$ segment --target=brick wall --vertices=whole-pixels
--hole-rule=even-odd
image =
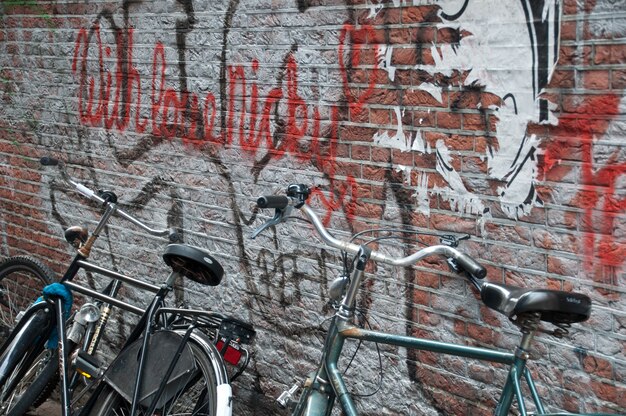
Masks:
[[[249,0],[211,1],[3,1],[0,6],[0,255],[31,254],[46,260],[59,272],[71,252],[60,235],[63,227],[76,223],[94,224],[96,210],[59,186],[57,172],[39,167],[37,158],[48,153],[69,161],[70,173],[93,187],[117,190],[127,209],[155,226],[182,226],[186,242],[210,249],[228,272],[221,287],[207,289],[186,281],[175,302],[218,310],[253,322],[259,331],[249,372],[235,385],[238,414],[278,414],[271,398],[312,369],[321,343],[320,325],[330,316],[328,285],[339,273],[338,254],[324,249],[299,222],[288,223],[252,241],[249,233],[272,213],[254,211],[255,196],[280,192],[291,182],[318,185],[311,202],[339,237],[377,226],[472,234],[462,248],[489,268],[489,281],[583,292],[594,300],[591,320],[575,327],[564,341],[542,334],[537,343],[536,378],[551,410],[626,412],[625,300],[626,190],[624,91],[626,87],[626,16],[620,1],[365,1]],[[519,332],[507,319],[481,305],[465,282],[439,262],[419,263],[413,270],[373,267],[360,302],[372,327],[465,344],[513,348]],[[382,346],[384,381],[378,394],[358,400],[363,414],[487,414],[506,375],[500,366]],[[146,236],[127,224],[118,221],[102,241],[94,258],[121,271],[157,282],[167,273],[159,258],[165,243]],[[362,347],[351,370],[351,389],[363,394],[376,390],[379,378],[375,346]],[[118,332],[110,336],[112,345],[127,333],[133,319],[117,314]],[[398,242],[385,249],[396,256],[410,253],[415,246]],[[142,294],[127,288],[123,294],[133,301],[146,303]],[[83,280],[96,287],[102,283],[89,275]]]

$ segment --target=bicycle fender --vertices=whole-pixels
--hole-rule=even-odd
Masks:
[[[199,331],[192,331],[190,338],[190,342],[194,342],[205,354],[212,366],[217,382],[217,399],[216,416],[232,416],[232,390],[229,381],[228,375],[221,355],[210,338],[205,334]],[[183,336],[187,332],[183,329],[174,331]]]
[[[216,416],[232,416],[232,390],[230,384],[222,384],[217,386],[217,395],[216,412]]]
[[[164,330],[156,332],[150,336],[140,392],[139,397],[139,403],[143,406],[149,406],[157,392],[173,357],[179,346],[183,337],[173,331]],[[123,397],[131,403],[139,365],[139,356],[144,338],[140,338],[122,351],[116,358],[107,370],[104,376],[105,381]],[[196,369],[191,348],[186,345],[175,366],[174,370],[167,381],[165,389],[158,399],[157,407],[161,407],[173,397],[183,386],[187,384]]]
[[[23,318],[17,328],[18,332],[13,332],[3,348],[2,358],[0,356],[0,386],[3,386],[10,374],[22,359],[27,352],[32,348],[43,348],[43,341],[42,334],[47,334],[51,328],[52,318],[49,312],[43,309],[35,311],[32,315]]]

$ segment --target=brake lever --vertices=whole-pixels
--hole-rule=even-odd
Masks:
[[[291,212],[293,208],[292,206],[288,206],[284,209],[276,208],[274,217],[267,221],[252,233],[251,239],[253,239],[268,228],[276,225],[282,222],[284,218],[288,216]]]
[[[466,240],[470,239],[471,236],[469,234],[465,234],[459,237],[460,236],[445,234],[447,235],[442,235],[440,236],[440,240],[441,244],[449,246],[454,248],[458,247],[460,241]]]

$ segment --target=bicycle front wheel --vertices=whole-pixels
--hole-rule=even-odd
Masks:
[[[0,415],[17,416],[23,415],[30,409],[38,408],[51,394],[58,383],[58,361],[54,350],[44,349],[41,353],[35,360],[33,364],[20,379],[15,388],[0,407]]]
[[[217,379],[210,361],[205,355],[203,351],[192,342],[190,344],[197,371],[187,384],[169,401],[161,408],[155,413],[161,415],[194,416],[215,416],[217,412]],[[108,385],[100,394],[90,414],[94,416],[124,416],[130,414],[131,404]],[[140,408],[136,415],[145,415],[147,410]]]
[[[2,345],[8,337],[15,325],[15,319],[18,313],[24,310],[34,302],[41,294],[43,288],[54,280],[54,273],[43,263],[36,259],[25,256],[16,256],[7,258],[0,262],[0,345]]]

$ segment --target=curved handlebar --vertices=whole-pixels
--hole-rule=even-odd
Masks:
[[[389,256],[374,250],[371,251],[370,258],[376,261],[396,266],[410,266],[423,259],[432,255],[440,255],[452,259],[464,270],[475,277],[481,279],[486,276],[486,269],[472,258],[468,255],[448,245],[433,245],[419,250],[411,255],[401,258],[397,258]],[[328,245],[337,249],[354,254],[359,253],[360,245],[335,238],[325,227],[319,217],[311,207],[306,204],[302,204],[299,199],[287,196],[277,196],[262,196],[257,201],[257,205],[261,208],[277,208],[277,211],[288,206],[296,206],[308,218],[323,241]]]
[[[154,236],[167,236],[171,242],[177,242],[179,239],[178,231],[174,229],[153,229],[128,213],[116,206],[115,211],[116,214],[138,226],[145,231]],[[102,205],[108,204],[115,205],[115,204],[99,196],[97,192],[95,192],[81,183],[77,182],[68,176],[64,174],[66,182],[82,195]],[[42,157],[39,162],[45,166],[60,166],[64,172],[64,163],[56,158],[50,157]]]

